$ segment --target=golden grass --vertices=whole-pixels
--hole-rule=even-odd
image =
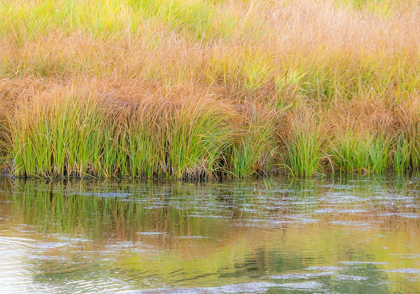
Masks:
[[[0,100],[1,136],[4,158],[16,160],[13,165],[16,174],[36,174],[46,176],[67,174],[109,176],[125,175],[138,176],[171,175],[177,177],[194,174],[214,174],[216,170],[239,177],[276,170],[292,170],[293,174],[307,176],[330,170],[380,172],[391,170],[417,170],[420,165],[419,108],[420,90],[420,7],[417,0],[396,1],[322,0],[244,1],[164,0],[32,1],[4,1],[0,3]],[[34,165],[29,171],[16,161],[20,151],[30,144],[28,132],[36,139],[44,134],[34,126],[42,118],[51,131],[57,127],[56,114],[64,120],[77,120],[80,125],[91,118],[89,125],[101,136],[111,136],[110,140],[96,138],[100,143],[96,154],[85,154],[83,163],[69,165],[68,150],[58,167],[53,160],[42,167],[36,158],[51,153],[45,149],[29,156]],[[300,118],[316,115],[316,123],[308,129]],[[345,151],[361,157],[360,164],[349,164]],[[386,158],[379,160],[377,153],[383,143],[386,149]],[[323,142],[314,141],[314,129]],[[76,103],[88,99],[91,106]],[[317,156],[302,151],[309,147]],[[45,147],[51,148],[51,141],[48,137]],[[382,162],[378,169],[373,162]],[[370,138],[366,144],[364,133]],[[53,111],[53,104],[60,108]]]

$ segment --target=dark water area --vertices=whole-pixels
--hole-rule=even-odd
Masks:
[[[5,178],[0,180],[0,291],[6,293],[420,293],[420,179],[416,178],[360,178],[305,180],[274,179],[255,182],[211,183],[199,185],[176,182],[156,183],[99,181],[47,182],[39,180],[22,181]]]

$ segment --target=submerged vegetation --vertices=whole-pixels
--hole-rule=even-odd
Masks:
[[[170,177],[199,180],[215,177],[239,177],[285,173],[300,177],[310,177],[328,172],[356,174],[417,171],[420,167],[420,11],[418,0],[302,0],[298,1],[188,0],[163,1],[159,0],[47,1],[1,1],[0,6],[0,145],[3,170],[18,176],[62,176],[137,177],[141,178]]]

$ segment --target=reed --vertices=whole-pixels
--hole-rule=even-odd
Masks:
[[[410,144],[408,141],[401,137],[399,137],[396,141],[395,145],[393,163],[393,169],[396,174],[400,174],[400,175],[407,171],[411,169],[410,158]]]
[[[412,99],[406,101],[400,104],[397,111],[396,111],[398,119],[401,125],[400,127],[402,136],[397,145],[397,153],[403,153],[397,155],[400,157],[406,158],[408,166],[413,170],[418,170],[420,166],[420,101],[419,97],[412,97]]]
[[[157,105],[151,105],[144,102],[134,107],[129,107],[124,111],[128,111],[124,116],[124,131],[122,135],[121,142],[126,145],[116,152],[125,152],[127,156],[122,158],[126,159],[122,164],[122,174],[126,173],[132,177],[151,177],[162,173],[166,173],[165,156],[165,130],[159,127],[157,123],[162,111],[161,106]]]

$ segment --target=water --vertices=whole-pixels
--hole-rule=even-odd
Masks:
[[[350,178],[298,181],[276,180],[222,184],[144,183],[90,181],[54,182],[0,179],[0,289],[2,293],[260,293],[420,293],[420,179],[384,179]]]

